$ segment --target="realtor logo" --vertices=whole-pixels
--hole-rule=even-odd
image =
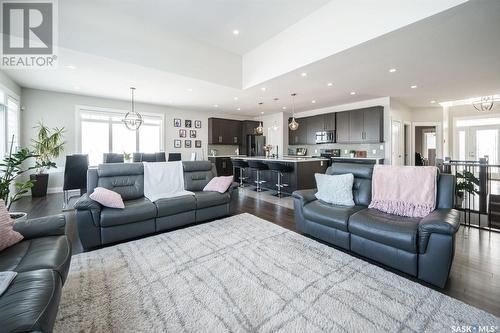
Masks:
[[[55,67],[57,57],[55,53],[56,25],[57,21],[56,12],[56,0],[34,1],[13,1],[1,0],[2,36],[2,67],[15,68],[51,68]]]

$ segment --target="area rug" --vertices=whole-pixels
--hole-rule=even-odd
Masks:
[[[64,287],[55,328],[55,332],[325,332],[451,332],[460,327],[499,327],[500,318],[347,254],[249,214],[241,214],[236,216],[98,250],[73,256],[68,278]]]

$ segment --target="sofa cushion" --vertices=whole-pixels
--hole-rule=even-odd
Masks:
[[[352,207],[332,205],[319,200],[315,200],[305,205],[303,209],[304,211],[304,216],[307,220],[311,221],[327,226],[347,232],[348,230],[347,223],[351,215],[360,210],[365,209],[365,207],[361,206],[352,206]]]
[[[89,198],[93,200],[106,207],[124,209],[124,204],[121,196],[119,193],[100,187],[96,187],[93,193],[89,195]]]
[[[347,206],[351,207],[355,205],[353,198],[353,185],[354,177],[351,173],[339,175],[328,175],[316,173],[315,178],[318,190],[316,197],[321,200],[330,204]]]
[[[57,271],[60,275],[61,279],[65,281],[69,267],[71,256],[71,245],[66,235],[59,236],[50,236],[25,240],[1,252],[0,253],[0,271],[5,271],[9,270],[19,272],[23,272],[41,269],[51,269]]]
[[[36,270],[18,274],[4,293],[0,297],[0,320],[2,332],[52,332],[60,299],[62,286],[61,280],[57,272],[50,270]]]
[[[156,206],[145,197],[139,199],[124,201],[125,209],[120,209],[108,208],[104,207],[101,211],[100,222],[101,227],[108,227],[127,224],[135,222],[143,221],[157,217],[156,216]]]
[[[364,209],[352,215],[349,220],[348,230],[353,234],[370,240],[390,246],[413,253],[417,253],[417,232],[420,219],[405,217],[389,214],[373,209]]]
[[[154,202],[157,208],[158,213],[157,214],[158,217],[168,216],[184,212],[190,211],[196,209],[196,198],[192,195],[186,195],[184,196],[169,198],[160,199]]]
[[[228,192],[224,193],[214,192],[205,192],[199,191],[201,192],[195,192],[196,204],[197,208],[204,208],[221,205],[228,203],[229,203],[230,199],[230,196]]]

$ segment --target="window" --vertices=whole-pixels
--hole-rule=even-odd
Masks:
[[[80,147],[80,152],[89,155],[89,161],[90,165],[97,165],[102,163],[103,154],[108,152],[119,153],[131,153],[139,151],[147,153],[158,152],[162,150],[163,115],[146,115],[142,114],[144,122],[138,131],[132,131],[127,129],[125,125],[121,122],[125,112],[98,109],[84,108],[79,108],[77,112],[80,125],[79,137]]]
[[[18,151],[20,144],[19,117],[19,99],[13,95],[5,91],[0,88],[0,154],[2,157],[7,153],[10,148],[10,144],[14,135],[13,151]]]

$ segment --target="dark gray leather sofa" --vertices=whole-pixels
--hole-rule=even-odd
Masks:
[[[226,193],[221,194],[217,192],[202,192],[203,188],[216,174],[210,161],[185,161],[183,162],[185,190],[195,192],[194,196],[190,195],[158,200],[154,203],[144,197],[144,172],[142,163],[101,164],[95,169],[89,169],[87,177],[87,193],[80,198],[75,205],[76,211],[76,218],[80,239],[85,250],[112,243],[167,230],[185,225],[230,215],[233,213],[237,194],[237,186],[235,182]],[[104,207],[89,198],[94,189],[99,186],[118,192],[123,198],[125,205],[125,209],[116,209]]]
[[[371,200],[371,181],[373,166],[368,165],[344,163],[334,164],[326,170],[326,174],[340,174],[353,173],[354,177],[353,194],[355,203],[355,207],[336,206],[317,200],[315,196],[316,190],[304,190],[293,192],[296,224],[300,231],[319,239],[356,253],[406,273],[441,288],[445,286],[454,256],[454,237],[460,225],[459,212],[453,209],[455,181],[454,176],[446,174],[439,174],[436,210],[424,218],[408,218],[389,214],[373,209],[367,208]]]
[[[53,216],[29,220],[15,223],[13,228],[24,236],[24,240],[0,252],[0,271],[17,271],[17,275],[8,288],[0,297],[0,332],[51,332],[54,324],[59,304],[62,288],[68,273],[71,257],[71,245],[65,233],[65,219],[63,215]]]

